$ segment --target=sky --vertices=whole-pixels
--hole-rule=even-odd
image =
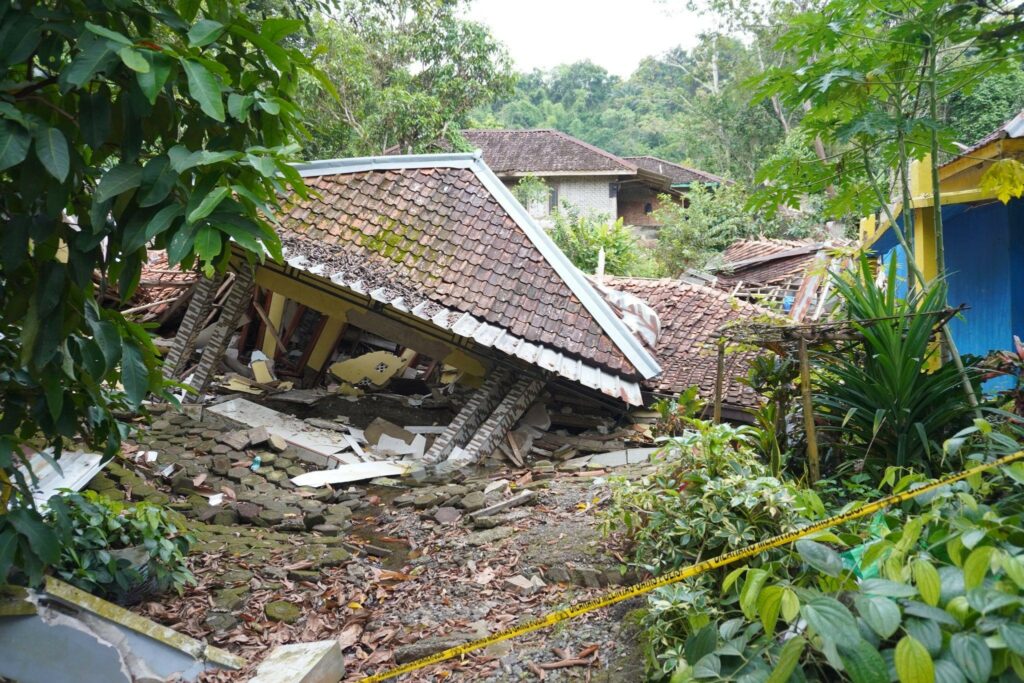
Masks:
[[[699,33],[709,25],[708,20],[687,12],[684,0],[628,0],[621,2],[606,0],[473,0],[470,5],[469,17],[489,26],[496,38],[506,45],[518,71],[528,71],[536,68],[547,69],[557,65],[588,59],[620,77],[628,77],[645,57],[660,54],[677,45],[693,47]]]

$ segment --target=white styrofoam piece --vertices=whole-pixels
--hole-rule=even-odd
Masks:
[[[315,487],[359,481],[380,477],[405,475],[409,470],[408,466],[392,461],[378,461],[342,465],[336,469],[308,472],[290,479],[297,486],[308,486]]]

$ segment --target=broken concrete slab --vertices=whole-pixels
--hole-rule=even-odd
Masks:
[[[273,649],[260,665],[250,683],[335,683],[345,677],[344,657],[338,640],[327,640],[315,642],[290,644],[279,646]]]
[[[475,519],[490,516],[507,509],[528,503],[532,501],[536,498],[536,492],[527,490],[511,498],[504,500],[485,508],[470,513],[470,518]]]
[[[617,467],[629,464],[635,464],[649,461],[652,455],[661,448],[632,448],[627,449],[601,453],[590,456],[587,464],[592,465],[599,465],[605,467]]]
[[[377,461],[342,465],[336,469],[308,472],[292,478],[291,481],[297,486],[308,486],[317,487],[373,479],[378,477],[397,476],[405,476],[409,471],[410,466],[392,461]]]
[[[407,362],[394,354],[386,351],[376,351],[343,361],[332,364],[329,368],[330,373],[342,381],[352,386],[357,386],[368,383],[378,387],[383,386],[403,368]]]
[[[68,680],[69,663],[74,663],[76,681],[102,683],[171,679],[193,681],[204,671],[219,668],[239,669],[246,663],[242,659],[145,618],[48,576],[45,591],[30,591],[29,598],[37,608],[37,614],[0,619],[0,676],[28,683]],[[60,643],[60,650],[54,651],[54,643]]]
[[[242,423],[254,427],[264,426],[270,434],[282,437],[289,444],[310,455],[334,458],[344,463],[353,464],[363,461],[358,456],[346,452],[349,448],[349,443],[342,434],[309,426],[301,420],[241,398],[237,398],[208,408],[210,412]]]
[[[378,417],[371,422],[362,432],[361,436],[367,443],[375,445],[379,444],[380,438],[384,435],[403,442],[407,444],[411,444],[417,435],[385,419]]]

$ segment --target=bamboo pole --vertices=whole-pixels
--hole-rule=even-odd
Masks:
[[[809,364],[806,338],[800,337],[798,349],[801,380],[801,388],[807,447],[810,480],[811,484],[816,483],[820,477],[820,465],[818,447],[814,422],[813,409],[811,394]]]
[[[723,395],[725,357],[725,342],[720,340],[718,343],[715,394],[713,413],[713,422],[720,425],[721,421]]]

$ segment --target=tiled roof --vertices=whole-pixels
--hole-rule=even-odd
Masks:
[[[138,293],[142,303],[158,302],[173,299],[187,290],[183,285],[195,283],[200,279],[199,273],[195,271],[187,271],[168,265],[166,251],[162,250],[150,251],[148,261],[142,265]],[[159,314],[169,303],[162,307],[158,307],[150,310]]]
[[[637,171],[636,165],[622,158],[559,131],[551,129],[517,130],[487,130],[472,129],[462,131],[463,136],[475,147],[481,149],[484,162],[498,175],[531,173],[541,175],[554,175],[560,173],[580,173],[587,172],[635,175]]]
[[[686,184],[695,182],[727,184],[731,182],[719,176],[700,170],[673,163],[653,156],[631,156],[623,158],[643,169],[668,177],[672,184]]]
[[[799,241],[770,239],[759,239],[755,240],[741,240],[730,245],[723,254],[724,260],[723,266],[717,275],[720,284],[729,286],[741,281],[749,283],[764,284],[771,284],[802,275],[813,262],[817,253],[823,245],[812,240]]]
[[[385,157],[317,163],[299,169],[317,196],[291,204],[281,218],[282,236],[290,260],[298,255],[337,281],[358,282],[364,291],[387,288],[389,300],[401,299],[401,308],[432,314],[431,307],[467,314],[519,339],[551,349],[621,377],[637,379],[656,373],[656,363],[538,226],[523,224],[528,217],[511,198],[496,195],[505,189],[477,158],[469,155],[442,155],[434,157]],[[517,217],[508,208],[520,209]]]
[[[747,320],[770,313],[766,310],[752,304],[734,299],[720,290],[676,280],[606,277],[603,282],[608,287],[628,292],[647,302],[659,316],[661,327],[655,353],[663,370],[662,374],[644,383],[649,390],[665,394],[677,394],[694,385],[698,385],[702,398],[713,401],[717,371],[717,348],[718,330],[724,324],[738,320]],[[752,408],[758,405],[757,393],[739,382],[738,378],[746,376],[753,353],[728,353],[726,358],[723,404],[739,408]]]

